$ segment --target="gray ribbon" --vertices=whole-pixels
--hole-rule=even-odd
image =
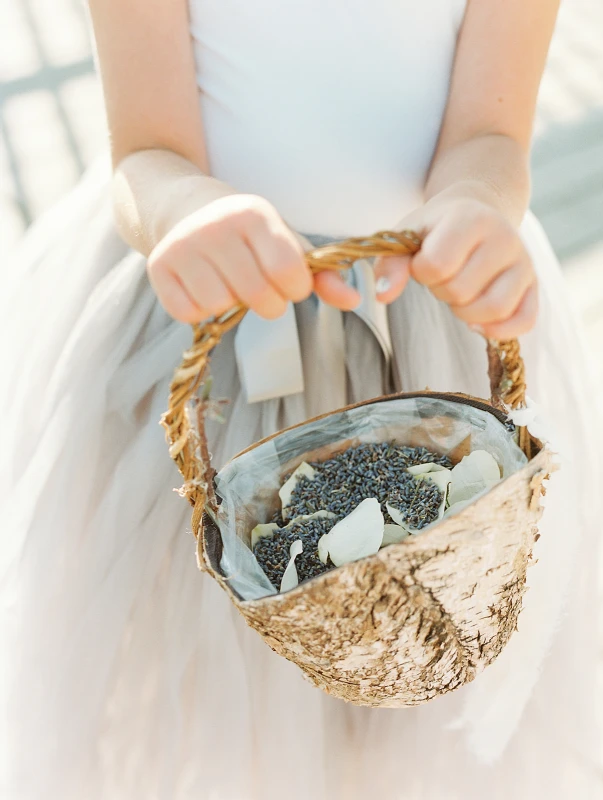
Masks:
[[[240,324],[235,337],[235,350],[240,379],[249,402],[257,402],[298,393],[304,391],[304,370],[295,311],[291,303],[285,315],[277,320],[265,320],[250,311]],[[375,280],[372,264],[366,258],[355,262],[346,275],[347,282],[361,293],[362,303],[354,312],[365,323],[369,330],[376,338],[388,363],[392,357],[392,346],[387,317],[386,307],[377,301],[375,291]],[[343,315],[337,309],[327,306],[314,296],[316,317],[315,324],[329,346],[322,351],[330,361],[330,374],[334,382],[345,387],[345,373]],[[318,234],[303,234],[315,248],[341,240]]]

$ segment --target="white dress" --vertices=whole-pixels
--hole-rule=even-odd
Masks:
[[[0,275],[1,389],[0,691],[4,723],[0,729],[0,797],[4,800],[319,800],[479,800],[599,798],[603,795],[596,724],[595,673],[597,662],[596,576],[601,475],[599,419],[577,324],[568,311],[560,269],[538,224],[529,214],[521,228],[541,279],[541,313],[536,330],[522,340],[530,389],[563,456],[563,469],[553,477],[519,628],[502,656],[470,685],[420,708],[378,711],[346,705],[307,684],[296,667],[277,656],[244,623],[217,585],[197,571],[187,505],[171,490],[181,484],[157,421],[165,408],[169,379],[191,332],[162,312],[146,280],[144,259],[121,243],[112,225],[107,163],[103,162],[27,235],[16,262]],[[464,10],[461,0],[293,0],[191,0],[191,27],[212,173],[241,190],[265,195],[300,232],[337,238],[392,227],[418,204],[444,110],[456,41]],[[414,283],[377,321],[333,310],[311,298],[280,324],[294,353],[299,340],[302,392],[283,386],[267,390],[265,402],[247,403],[246,392],[263,391],[261,371],[243,387],[235,356],[235,334],[229,334],[213,355],[214,394],[231,399],[226,425],[212,427],[210,447],[218,463],[273,430],[350,402],[402,388],[487,393],[485,346],[424,289]],[[273,359],[265,324],[253,330],[253,348],[239,347],[239,358]]]

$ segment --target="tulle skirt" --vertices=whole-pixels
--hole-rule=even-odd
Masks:
[[[181,484],[157,422],[166,405],[168,384],[191,332],[164,314],[146,281],[144,257],[127,249],[114,231],[104,162],[91,171],[75,192],[36,225],[0,278],[2,474],[0,488],[2,543],[0,548],[2,728],[0,734],[1,797],[10,800],[281,800],[361,800],[477,800],[601,798],[603,787],[596,716],[598,538],[601,526],[601,402],[594,392],[578,326],[569,311],[560,269],[537,222],[529,215],[522,228],[541,280],[541,312],[537,329],[522,340],[530,396],[538,402],[563,466],[552,478],[519,629],[500,658],[470,685],[419,708],[392,710],[357,708],[329,697],[305,681],[296,667],[275,655],[245,623],[216,584],[197,570],[187,504],[172,490]],[[310,299],[295,308],[303,353],[305,393],[248,405],[239,384],[231,332],[217,348],[212,363],[215,396],[229,398],[226,424],[211,423],[210,448],[218,464],[260,437],[321,412],[395,390],[435,389],[488,396],[484,344],[423,288],[413,283],[388,312],[395,358],[390,364],[362,321]]]

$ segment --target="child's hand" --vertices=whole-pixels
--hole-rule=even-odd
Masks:
[[[378,259],[376,265],[377,275],[386,279],[390,287],[377,296],[383,302],[392,302],[403,290],[410,276],[428,287],[437,298],[449,304],[454,314],[477,331],[492,339],[513,338],[530,330],[536,321],[538,303],[536,277],[531,260],[516,230],[500,213],[479,200],[435,197],[405,220],[400,229],[409,228],[425,236],[421,250],[413,257],[394,257]]]
[[[308,297],[314,289],[313,277],[305,261],[302,241],[287,225],[269,202],[258,196],[233,194],[214,201],[179,222],[155,248],[148,259],[148,273],[150,281],[161,303],[168,313],[179,321],[193,323],[218,315],[241,303],[268,319],[277,318],[285,312],[288,301],[298,302]],[[356,292],[345,285],[338,275],[322,289],[317,285],[316,290],[326,302],[344,309],[355,307],[359,299]]]

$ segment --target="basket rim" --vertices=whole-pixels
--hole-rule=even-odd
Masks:
[[[399,399],[434,398],[471,406],[492,414],[503,426],[509,419],[508,414],[487,401],[464,393],[450,393],[425,390],[424,391],[390,394],[355,403],[320,415],[280,430],[254,443],[238,453],[226,462],[223,468],[245,454],[285,433],[345,411],[382,402],[387,402]],[[228,578],[223,573],[220,565],[222,553],[222,541],[220,529],[205,511],[198,541],[198,556],[200,562],[206,565],[235,601],[239,605],[255,604],[272,601],[283,596],[279,593],[252,600],[244,600],[229,584]],[[521,473],[537,459],[546,460],[546,454],[551,452],[547,446],[535,437],[531,437],[534,446],[532,458],[519,470],[500,482],[475,503],[480,503],[500,486]],[[319,582],[334,571],[317,576],[284,594],[288,596],[312,583]],[[443,521],[439,520],[422,533],[422,541],[427,541],[440,527]],[[408,546],[408,539],[392,546]],[[379,558],[379,553],[367,558]]]
[[[287,592],[268,595],[255,599],[245,600],[230,585],[228,578],[222,571],[220,563],[222,547],[221,532],[209,515],[205,514],[203,528],[205,563],[209,565],[213,574],[227,591],[238,606],[249,607],[267,603],[286,602],[283,598],[290,598],[301,594],[309,589],[334,579],[334,574],[342,570],[349,569],[362,562],[382,560],[383,555],[381,550],[356,562],[349,562],[305,581]],[[538,454],[517,471],[505,478],[472,503],[471,506],[482,506],[490,502],[492,495],[498,493],[509,481],[524,480],[526,471],[533,473],[544,472],[543,478],[548,477],[556,468],[551,462],[554,452],[545,444]],[[440,535],[442,527],[449,524],[456,518],[455,517],[439,520],[430,526],[418,536],[406,538],[402,541],[388,546],[387,550],[403,548],[415,550],[428,549],[433,546],[433,538]],[[211,538],[206,535],[210,532]]]
[[[427,389],[422,391],[408,392],[402,392],[379,396],[374,398],[345,406],[316,416],[282,429],[253,443],[230,458],[221,469],[243,455],[276,438],[291,431],[327,418],[334,415],[365,406],[401,399],[430,398],[456,402],[462,405],[469,405],[492,414],[502,425],[509,421],[509,417],[506,412],[498,408],[488,401],[466,393],[446,392],[438,392]],[[542,447],[542,443],[531,437],[537,446],[534,457]]]

